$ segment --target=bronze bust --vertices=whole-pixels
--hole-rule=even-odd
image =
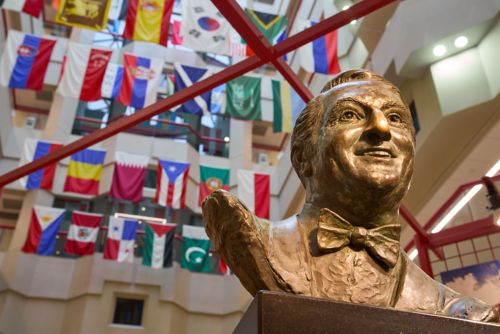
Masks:
[[[396,87],[377,74],[366,70],[350,70],[340,74],[325,85],[321,94],[309,102],[297,120],[291,140],[291,157],[293,166],[306,190],[306,202],[300,215],[278,222],[272,222],[255,217],[238,198],[225,191],[216,191],[203,202],[203,218],[207,232],[215,246],[248,291],[253,294],[260,290],[271,290],[357,303],[445,315],[483,321],[498,321],[498,313],[479,300],[462,296],[429,277],[414,264],[399,247],[400,227],[398,220],[399,206],[410,185],[415,151],[415,132],[410,112]]]

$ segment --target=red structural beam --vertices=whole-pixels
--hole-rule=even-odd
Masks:
[[[164,111],[172,108],[226,82],[257,68],[266,63],[267,59],[261,59],[257,56],[252,56],[205,79],[173,95],[131,115],[120,119],[103,129],[98,130],[89,135],[62,147],[48,155],[0,176],[0,187],[12,182],[37,170],[97,143],[150,118]],[[337,14],[326,20],[285,40],[272,49],[271,54],[275,59],[325,34],[348,24],[351,20],[360,18],[396,0],[365,0],[353,6],[347,10]]]
[[[500,232],[500,226],[496,225],[492,216],[490,216],[485,218],[465,224],[449,228],[438,233],[430,235],[430,244],[435,247],[439,247],[450,244],[486,235]]]

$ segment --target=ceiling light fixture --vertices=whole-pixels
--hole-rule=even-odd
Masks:
[[[225,136],[223,140],[225,141],[223,142],[229,143],[230,139],[227,135],[226,138]]]
[[[416,257],[418,255],[418,251],[415,247],[409,254],[410,255],[408,255],[411,260],[413,261]]]
[[[468,38],[465,36],[460,36],[455,39],[454,44],[457,48],[461,48],[465,47],[468,43]]]
[[[343,12],[344,11],[350,8],[350,5],[344,5],[342,8]]]
[[[433,49],[433,53],[436,57],[440,57],[444,55],[445,54],[447,50],[445,46],[442,44],[437,44]]]
[[[351,25],[355,25],[357,22],[357,20],[353,20],[350,22]]]

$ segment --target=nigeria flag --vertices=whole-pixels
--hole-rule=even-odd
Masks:
[[[258,120],[262,119],[261,102],[261,78],[243,76],[230,81],[226,85],[226,112],[232,117],[248,120]]]
[[[172,267],[172,256],[173,242],[176,224],[168,224],[170,223],[161,224],[147,223],[145,225],[144,244],[142,265],[157,269],[165,267]]]
[[[182,233],[183,239],[183,254],[181,260],[181,267],[190,271],[203,272],[210,272],[211,268],[209,255],[210,241],[203,227],[199,227],[187,225],[183,225],[183,229]]]

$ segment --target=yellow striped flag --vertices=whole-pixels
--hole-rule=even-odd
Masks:
[[[274,115],[273,120],[273,132],[283,132],[290,133],[292,129],[292,89],[286,81],[282,81],[272,80],[273,104]]]
[[[125,28],[123,36],[128,39],[143,41],[160,44],[166,46],[167,44],[170,19],[173,7],[174,0],[129,0]]]
[[[110,1],[106,0],[60,0],[57,15],[56,13],[55,21],[65,25],[101,31],[106,27],[108,20],[108,14]]]
[[[90,149],[86,149],[72,155],[70,161],[64,187],[64,191],[90,195],[94,195],[98,194],[100,178],[101,178],[106,151]]]

